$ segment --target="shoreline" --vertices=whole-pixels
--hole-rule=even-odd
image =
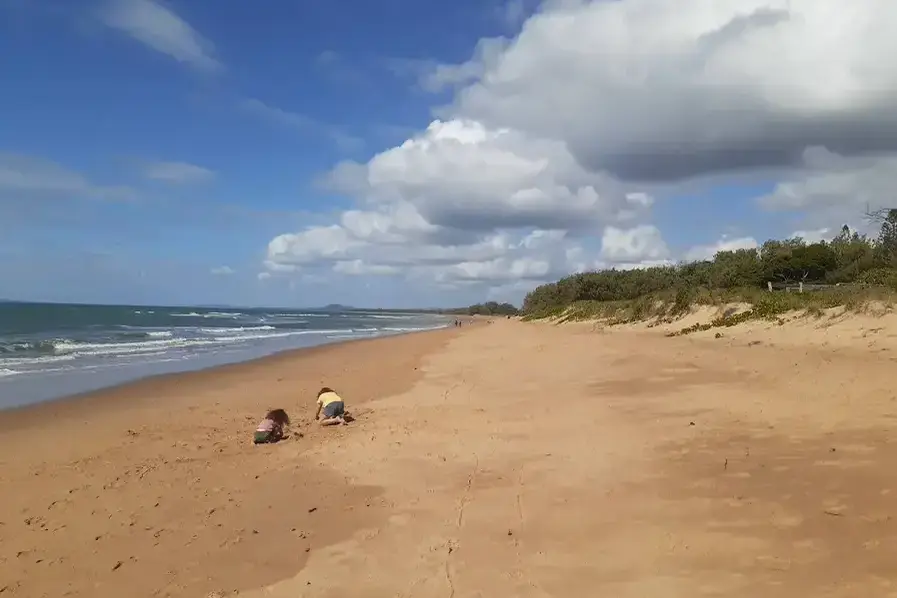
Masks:
[[[358,529],[383,522],[389,510],[377,501],[383,490],[375,485],[359,484],[328,463],[313,457],[314,450],[365,432],[374,420],[366,403],[409,391],[423,375],[423,364],[463,332],[449,328],[296,349],[246,362],[140,380],[104,390],[0,413],[0,484],[17,490],[0,496],[0,588],[14,595],[43,596],[202,596],[217,588],[248,589],[290,576],[305,564],[309,552],[348,538]],[[338,389],[357,421],[344,428],[322,428],[312,420],[317,389],[325,385]],[[253,446],[251,432],[270,408],[285,408],[292,419],[293,436],[274,445]]]
[[[452,329],[452,326],[447,325],[442,327],[411,331],[368,338],[342,339],[310,346],[286,349],[244,360],[179,371],[147,375],[95,389],[63,395],[53,398],[26,404],[0,408],[0,433],[9,430],[11,420],[20,419],[30,423],[42,420],[49,415],[55,419],[62,415],[86,405],[107,400],[109,395],[117,395],[123,393],[137,394],[139,400],[151,390],[182,382],[189,382],[192,377],[200,377],[214,374],[227,375],[238,373],[241,369],[267,363],[275,364],[283,360],[290,360],[304,356],[324,353],[337,347],[358,343],[369,343],[392,338],[429,333],[437,333]]]

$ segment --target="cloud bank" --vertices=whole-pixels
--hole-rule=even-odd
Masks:
[[[702,180],[711,185],[735,177],[776,181],[771,192],[755,199],[758,209],[812,214],[814,229],[837,227],[861,205],[881,202],[893,185],[897,162],[897,73],[881,58],[897,51],[897,4],[886,0],[856,0],[848,5],[836,0],[644,0],[590,1],[549,1],[524,22],[515,38],[482,39],[468,62],[436,65],[421,78],[424,89],[453,89],[453,97],[426,129],[360,163],[340,163],[326,177],[326,185],[355,202],[330,224],[278,235],[268,245],[264,271],[273,276],[325,271],[345,276],[401,276],[451,287],[479,284],[492,295],[522,290],[569,273],[593,267],[631,267],[708,257],[717,250],[758,246],[754,237],[718,238],[717,243],[672,251],[652,215],[654,206]]]

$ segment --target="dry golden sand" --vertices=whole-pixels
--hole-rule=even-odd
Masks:
[[[892,471],[897,449],[891,430],[897,423],[897,395],[893,388],[897,343],[886,342],[897,326],[884,317],[870,334],[869,320],[839,321],[836,333],[801,321],[783,327],[727,329],[724,336],[665,337],[659,330],[593,330],[591,325],[558,326],[501,320],[458,330],[354,344],[232,368],[156,381],[114,391],[117,407],[104,411],[110,400],[92,399],[89,424],[75,401],[41,429],[24,413],[2,422],[3,478],[0,577],[12,596],[197,596],[241,590],[241,598],[530,596],[642,598],[713,596],[764,597],[897,596],[897,480]],[[290,408],[324,380],[338,387],[353,404],[365,397],[356,423],[346,428],[312,431],[301,439],[258,449],[245,444],[257,416],[270,404]]]

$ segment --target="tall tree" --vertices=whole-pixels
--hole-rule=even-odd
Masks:
[[[886,216],[881,223],[881,227],[876,246],[877,254],[882,265],[891,266],[897,264],[897,209],[889,209]]]

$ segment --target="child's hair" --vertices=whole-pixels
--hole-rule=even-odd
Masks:
[[[318,393],[318,397],[326,393],[333,392],[334,392],[332,388],[327,387],[323,387]]]
[[[278,424],[285,425],[290,425],[290,419],[288,415],[284,409],[275,409],[267,412],[266,418],[271,420]]]

